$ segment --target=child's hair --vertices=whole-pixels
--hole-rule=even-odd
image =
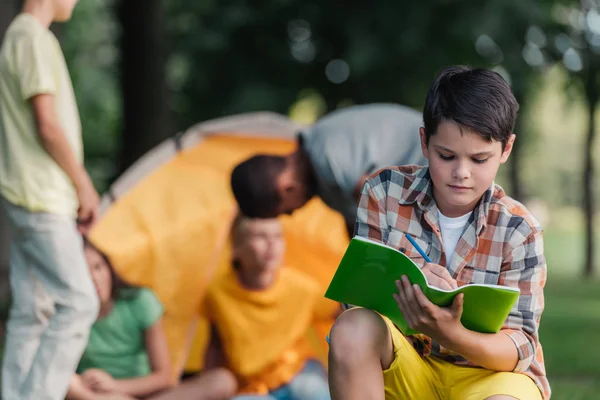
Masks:
[[[281,200],[275,183],[278,177],[284,170],[286,166],[286,160],[284,156],[270,155],[256,155],[246,160],[239,164],[233,169],[230,180],[232,191],[242,212],[249,217],[262,218],[269,218],[277,215],[277,210],[280,206]]]
[[[114,300],[133,297],[137,294],[139,287],[131,284],[122,279],[116,272],[108,256],[96,246],[85,236],[83,236],[84,249],[89,248],[100,254],[107,266],[110,272],[112,284],[111,291],[111,299]]]
[[[242,223],[247,217],[240,212],[238,212],[232,223],[231,228],[230,234],[231,242],[232,246],[235,247],[239,239],[240,233],[240,228]],[[234,255],[231,262],[234,269],[239,270],[241,269],[241,265],[239,260]]]
[[[423,115],[426,140],[428,145],[430,137],[436,134],[439,124],[445,120],[452,120],[462,128],[473,131],[488,141],[496,140],[502,142],[503,150],[514,128],[519,106],[508,84],[498,73],[484,69],[474,69],[464,66],[453,66],[445,69],[441,72],[430,86],[426,99]]]

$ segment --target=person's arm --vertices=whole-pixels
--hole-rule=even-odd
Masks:
[[[546,265],[543,253],[542,233],[537,231],[528,235],[523,242],[515,246],[504,258],[499,279],[499,285],[519,288],[521,292],[520,296],[500,332],[493,334],[484,334],[468,330],[459,322],[462,311],[462,295],[457,296],[452,307],[442,308],[433,305],[418,288],[406,283],[398,283],[399,294],[396,299],[402,311],[406,314],[411,326],[429,336],[445,347],[460,354],[468,360],[484,368],[495,371],[520,372],[527,370],[532,363],[536,362],[536,352],[538,341],[538,330],[539,322],[544,306],[543,290],[546,279]]]
[[[180,377],[183,375],[187,361],[188,361],[188,357],[193,346],[194,342],[198,329],[198,324],[199,320],[197,316],[189,323],[188,328],[186,334],[185,341],[182,350],[181,355],[175,367],[176,372],[175,376]]]
[[[538,333],[539,323],[544,307],[544,297],[543,290],[545,285],[547,272],[546,262],[543,252],[543,239],[541,230],[526,234],[526,239],[512,248],[510,252],[504,259],[499,278],[500,285],[518,288],[520,292],[520,296],[500,332],[493,335],[489,335],[472,332],[464,336],[459,335],[460,340],[453,346],[460,350],[464,357],[475,363],[482,363],[491,367],[495,370],[521,372],[527,370],[531,364],[536,362],[536,352],[539,339]]]
[[[167,343],[161,318],[154,324],[145,331],[145,342],[152,370],[149,375],[137,378],[116,380],[116,392],[125,394],[136,397],[143,397],[167,388],[171,386],[171,368]]]
[[[43,147],[50,156],[69,178],[76,189],[80,205],[78,212],[78,217],[81,229],[86,232],[95,221],[99,199],[98,195],[84,166],[78,162],[63,132],[56,110],[55,99],[52,94],[39,94],[30,98],[37,127],[38,136]]]
[[[456,296],[452,306],[443,308],[435,305],[428,300],[417,285],[412,285],[404,279],[397,283],[399,293],[395,297],[399,307],[411,328],[417,330],[430,337],[444,347],[461,355],[468,360],[486,369],[497,371],[513,371],[517,363],[518,357],[516,348],[508,336],[502,333],[492,334],[483,334],[466,329],[460,322],[463,308],[463,294]]]
[[[204,369],[207,370],[215,368],[226,367],[227,362],[223,350],[222,342],[219,333],[214,324],[211,324],[210,331],[210,336],[208,345],[205,353],[204,360]]]
[[[503,331],[495,334],[485,334],[469,330],[463,327],[450,339],[440,341],[441,345],[460,354],[466,359],[484,368],[495,371],[508,372],[514,371],[517,365],[519,358],[518,351],[513,341]]]

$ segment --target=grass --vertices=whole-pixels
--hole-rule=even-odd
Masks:
[[[580,223],[581,219],[577,213],[553,212],[554,219],[545,233],[545,252],[548,266],[549,276],[545,292],[546,305],[540,328],[540,337],[543,347],[547,372],[553,392],[552,400],[587,400],[600,399],[600,346],[596,339],[600,330],[600,295],[600,279],[582,279],[584,240]],[[596,248],[600,249],[600,237],[598,239]],[[600,276],[600,265],[596,265],[596,269]]]
[[[572,279],[550,279],[545,293],[546,307],[540,329],[540,336],[543,347],[547,371],[553,391],[553,399],[583,400],[600,399],[600,347],[597,343],[598,332],[600,331],[600,299],[597,294],[600,290],[600,282],[577,280]]]

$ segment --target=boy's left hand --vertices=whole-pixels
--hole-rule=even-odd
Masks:
[[[396,281],[396,285],[399,293],[393,295],[410,328],[418,331],[438,341],[438,342],[451,340],[456,332],[463,327],[460,321],[463,309],[463,294],[458,294],[455,298],[453,304],[449,307],[440,307],[432,303],[423,293],[418,285],[411,285],[407,277],[403,275],[401,281]]]

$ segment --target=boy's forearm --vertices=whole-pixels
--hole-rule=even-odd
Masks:
[[[444,339],[438,341],[441,345],[448,349],[458,353],[468,360],[484,368],[495,371],[508,372],[512,372],[515,368],[519,360],[517,348],[511,338],[507,335],[501,332],[494,334],[485,334],[469,330],[461,326],[457,332]]]
[[[117,391],[130,396],[139,397],[144,397],[164,389],[171,386],[170,377],[164,373],[152,373],[152,374],[138,378],[128,379],[122,379],[117,381]]]
[[[86,184],[89,179],[84,167],[76,158],[70,146],[64,133],[57,114],[54,96],[49,94],[41,94],[31,98],[31,104],[35,118],[38,136],[43,147],[50,156],[68,176],[76,188]]]
[[[43,147],[50,156],[56,163],[67,175],[70,179],[75,187],[80,187],[88,177],[84,167],[77,161],[61,128],[58,124],[47,124],[39,126],[39,136]]]

